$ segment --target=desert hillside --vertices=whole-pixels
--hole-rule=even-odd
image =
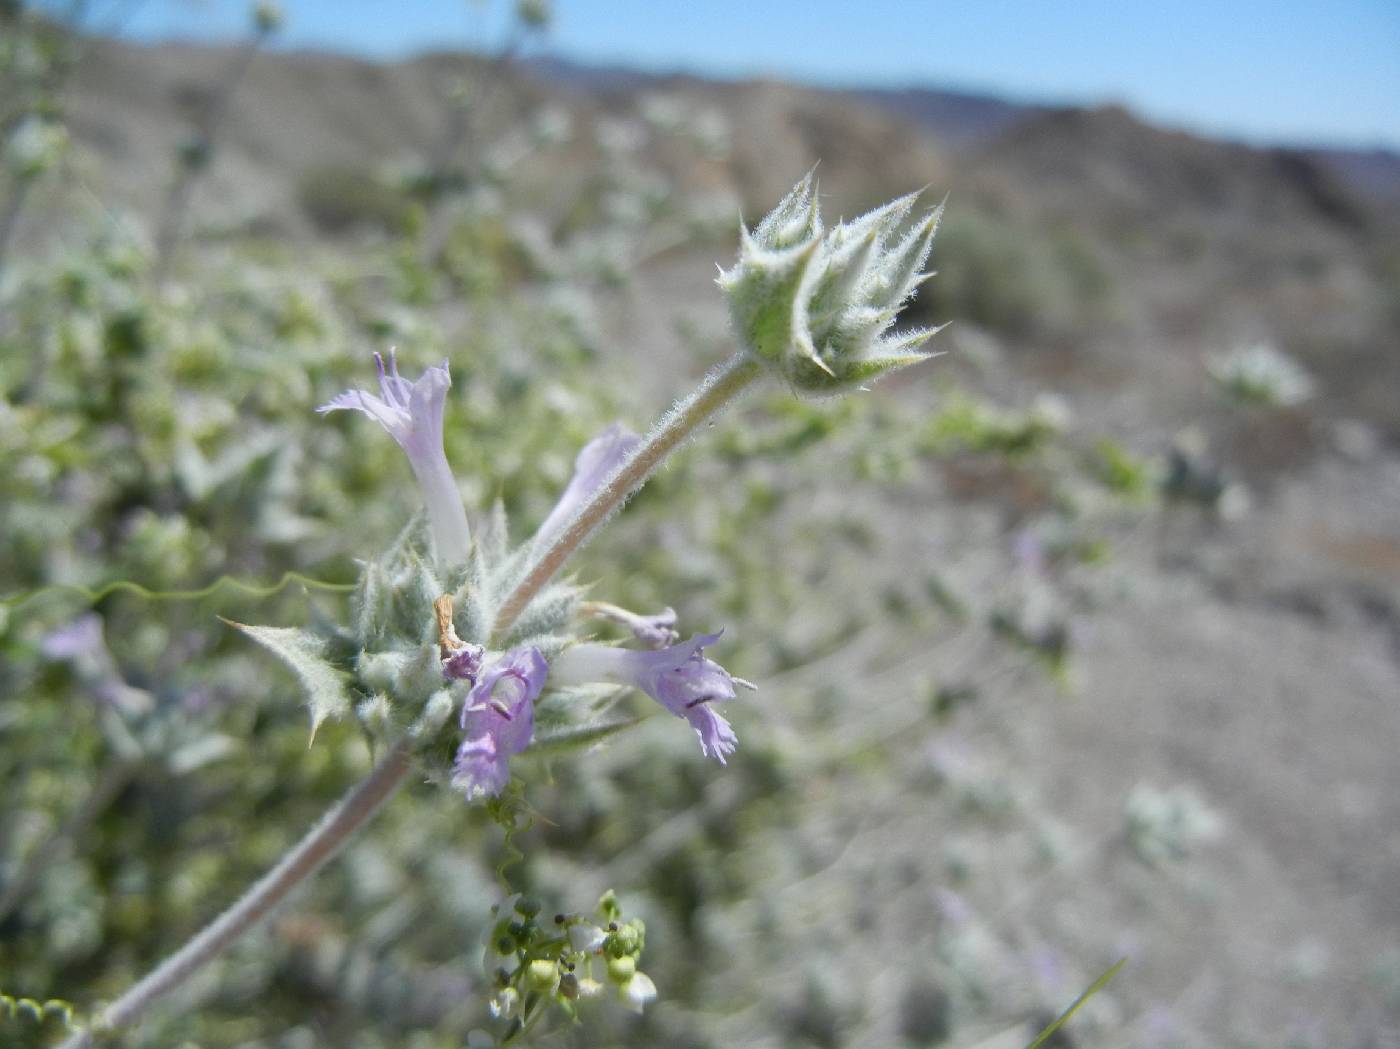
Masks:
[[[726,148],[709,156],[662,143],[645,160],[687,192],[736,202],[746,216],[756,214],[809,165],[818,161],[830,212],[851,214],[887,196],[892,187],[925,186],[952,199],[944,247],[964,256],[926,295],[928,317],[955,317],[1047,351],[1186,358],[1197,348],[1287,336],[1288,350],[1327,376],[1332,407],[1361,413],[1395,432],[1395,314],[1397,212],[1389,205],[1400,179],[1394,156],[1251,148],[1153,128],[1122,109],[1052,110],[930,92],[833,92],[769,82],[718,83],[537,62],[493,77],[472,118],[472,132],[484,143],[525,127],[542,112],[565,115],[579,131],[556,167],[511,173],[528,184],[550,222],[551,200],[564,201],[600,162],[590,129],[650,106],[655,119],[689,122],[695,135],[719,134]],[[488,61],[441,53],[390,66],[333,55],[271,53],[257,56],[254,75],[240,85],[221,134],[218,162],[199,190],[198,211],[206,227],[302,237],[342,231],[358,217],[316,205],[323,198],[469,143],[453,143],[452,84],[492,72]],[[150,217],[161,201],[171,159],[206,94],[232,60],[228,51],[194,46],[139,47],[99,41],[84,58],[73,88],[73,127],[81,144],[88,201]],[[359,220],[376,221],[372,198]]]

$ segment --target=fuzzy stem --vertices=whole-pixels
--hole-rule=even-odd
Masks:
[[[412,766],[408,745],[402,741],[393,745],[365,779],[356,785],[272,869],[227,910],[100,1013],[92,1027],[74,1034],[59,1049],[87,1049],[94,1044],[95,1032],[124,1028],[136,1022],[159,997],[174,989],[265,916],[294,889],[334,856],[404,781]]]
[[[537,558],[528,573],[507,596],[497,612],[492,634],[502,640],[523,610],[571,556],[624,501],[640,488],[656,469],[692,432],[731,402],[761,374],[761,365],[742,351],[711,371],[699,387],[686,399],[677,403],[657,424],[648,437],[593,494]]]

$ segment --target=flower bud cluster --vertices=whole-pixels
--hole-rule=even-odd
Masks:
[[[494,921],[486,932],[484,964],[495,990],[490,1002],[491,1016],[507,1025],[502,1038],[507,1041],[538,1018],[539,1013],[551,1005],[576,1018],[578,1001],[602,997],[610,986],[620,1002],[637,1013],[657,996],[654,983],[638,967],[645,944],[645,925],[638,919],[625,920],[612,890],[599,901],[596,923],[574,913],[558,913],[546,918],[538,900],[517,896],[493,908]]]
[[[921,328],[889,334],[896,316],[928,274],[923,272],[943,206],[932,209],[900,236],[895,234],[913,208],[919,194],[904,196],[848,223],[825,229],[821,220],[816,184],[810,172],[753,231],[741,227],[741,250],[735,266],[721,272],[718,282],[728,297],[734,330],[741,344],[798,392],[818,396],[842,393],[891,370],[917,362],[929,355],[920,348],[938,329]]]

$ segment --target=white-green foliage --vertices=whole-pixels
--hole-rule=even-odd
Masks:
[[[1292,407],[1305,401],[1313,394],[1314,386],[1312,378],[1296,361],[1269,343],[1260,342],[1237,348],[1208,362],[1210,375],[1226,394],[1244,404],[1272,407]]]
[[[20,122],[10,133],[4,149],[4,158],[14,179],[21,181],[35,179],[54,166],[59,160],[68,143],[66,128],[54,121],[31,116]]]
[[[326,658],[328,640],[303,629],[233,624],[241,631],[272,652],[293,670],[306,693],[310,712],[312,737],[326,718],[344,716],[351,708],[351,699],[346,687],[345,674]]]
[[[1156,865],[1167,861],[1184,859],[1203,844],[1220,836],[1224,826],[1222,818],[1190,787],[1181,785],[1165,790],[1146,784],[1139,784],[1125,801],[1123,812],[1126,837],[1132,849],[1144,862]]]
[[[490,636],[500,603],[528,568],[529,545],[510,550],[504,510],[499,501],[458,578],[442,579],[431,566],[420,520],[409,526],[382,556],[363,565],[352,602],[349,627],[313,629],[234,625],[275,654],[294,671],[308,698],[313,734],[325,719],[354,712],[374,737],[409,734],[433,779],[450,779],[451,715],[461,706],[470,682],[444,682],[432,603],[443,594],[452,594],[458,638],[485,646],[488,664],[511,648],[534,648],[550,660],[578,637],[577,609],[583,590],[569,581],[553,583],[536,595],[499,643]],[[610,714],[622,691],[614,688],[582,689],[547,689],[536,705],[536,742],[531,753],[553,756],[593,745],[637,723],[634,717]]]

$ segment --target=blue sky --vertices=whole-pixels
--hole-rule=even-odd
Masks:
[[[1023,100],[1077,103],[1122,102],[1158,123],[1263,142],[1305,142],[1400,149],[1400,0],[1117,0],[965,0],[961,3],[921,0],[555,0],[556,16],[546,49],[579,60],[731,76],[772,75],[826,84],[927,85],[982,91]],[[392,58],[427,48],[498,45],[505,0],[282,0],[288,20],[281,47],[321,47]],[[123,34],[143,39],[230,37],[247,24],[247,0],[145,0],[126,21]]]

